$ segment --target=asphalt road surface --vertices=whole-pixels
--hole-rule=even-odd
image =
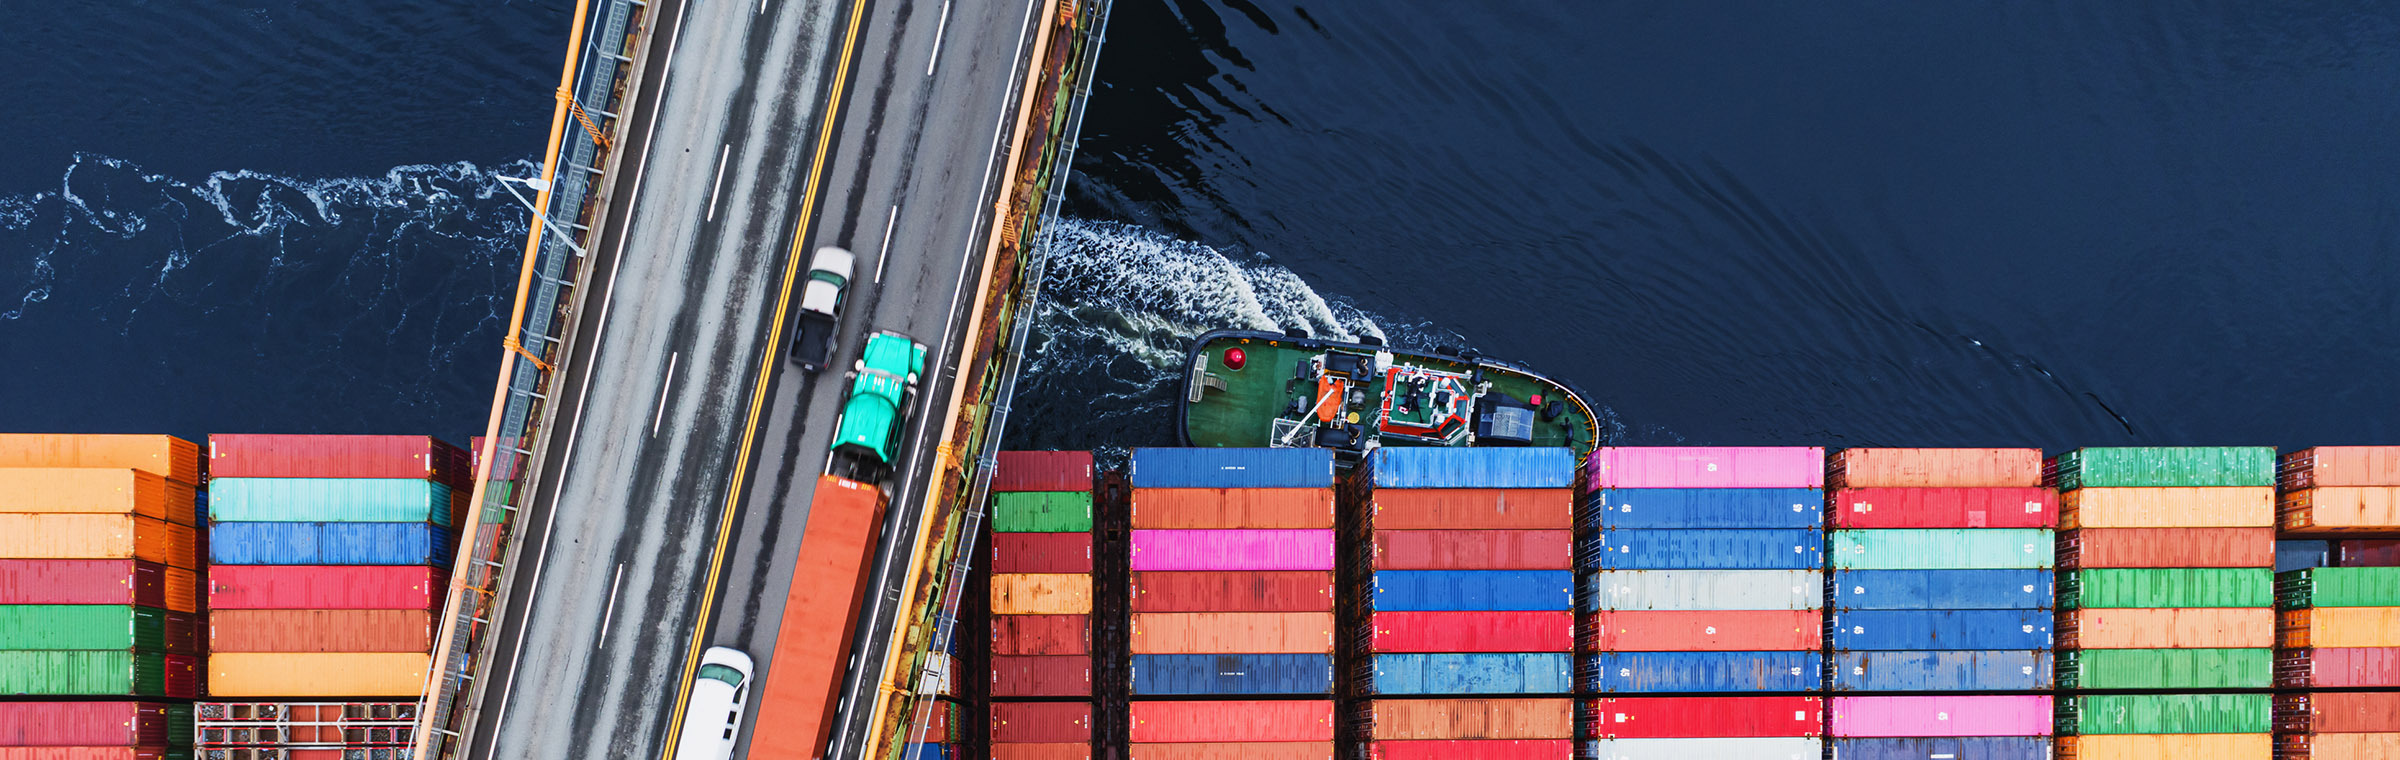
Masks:
[[[899,476],[877,566],[875,607],[860,614],[868,651],[879,651],[896,612],[904,529],[915,525],[941,406],[949,397],[973,294],[961,287],[978,271],[991,208],[1003,183],[1001,140],[1014,111],[1035,15],[1030,0],[973,3],[660,0],[621,162],[598,237],[536,492],[522,517],[526,549],[513,565],[511,607],[495,629],[481,717],[465,748],[473,758],[658,757],[670,743],[666,734],[693,652],[709,644],[745,649],[766,672],[815,476],[825,467],[842,375],[806,376],[781,358],[790,334],[787,281],[815,247],[841,244],[859,255],[835,367],[848,367],[872,330],[907,333],[934,349]],[[865,716],[850,716],[835,747],[855,756]],[[872,681],[855,675],[844,693],[872,695]]]

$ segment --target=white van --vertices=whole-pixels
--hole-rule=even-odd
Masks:
[[[728,760],[732,755],[741,723],[752,674],[752,659],[743,652],[725,647],[711,647],[703,653],[688,701],[674,756],[679,760]]]

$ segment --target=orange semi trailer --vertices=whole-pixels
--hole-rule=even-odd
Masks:
[[[868,583],[870,566],[887,498],[874,486],[822,475],[816,486],[773,653],[766,665],[766,674],[748,748],[750,760],[814,760],[822,757],[831,735],[838,688],[849,658],[851,639]]]

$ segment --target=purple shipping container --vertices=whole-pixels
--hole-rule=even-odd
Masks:
[[[2049,696],[1911,696],[1907,697],[1837,697],[1830,700],[1831,736],[1839,737],[2051,736],[2053,730],[2053,699]]]
[[[1311,570],[1334,569],[1334,530],[1133,530],[1132,534],[1131,569],[1135,571]]]
[[[1603,488],[1822,488],[1825,465],[1824,449],[1816,447],[1603,447],[1587,461],[1585,491]]]

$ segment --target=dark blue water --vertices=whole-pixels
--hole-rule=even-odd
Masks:
[[[1743,6],[1404,2],[1284,4],[1119,1],[1079,157],[1041,342],[1011,423],[1017,446],[1094,447],[1169,443],[1172,366],[1186,338],[1214,325],[1291,326],[1419,344],[1464,343],[1571,379],[1606,407],[1619,442],[2093,446],[2125,442],[2274,444],[2400,442],[2400,127],[2400,10],[2337,4],[1807,4]],[[457,438],[481,426],[524,224],[492,177],[527,172],[546,130],[567,5],[424,0],[374,4],[149,2],[38,4],[0,25],[0,145],[0,430],[429,432]]]

